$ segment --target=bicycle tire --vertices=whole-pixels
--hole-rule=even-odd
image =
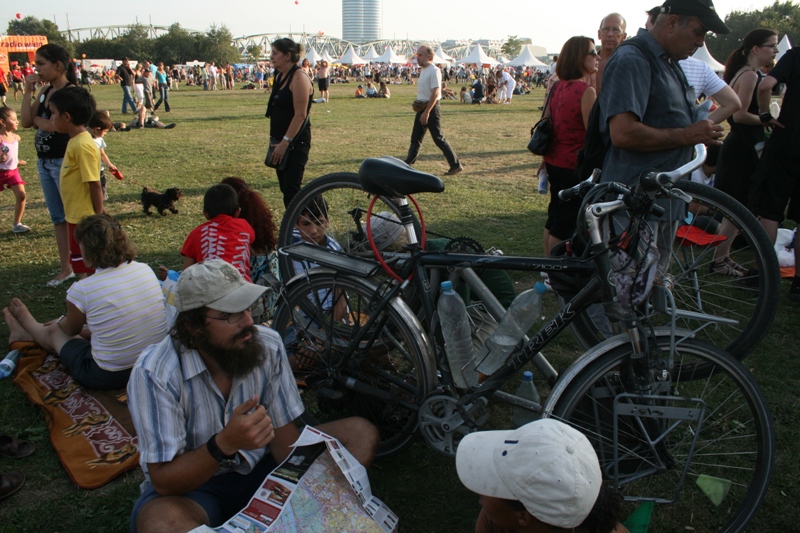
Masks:
[[[637,387],[625,378],[632,350],[627,344],[608,349],[572,376],[564,376],[568,381],[547,403],[552,415],[584,432],[593,444],[600,460],[604,478],[612,478],[614,463],[620,468],[618,488],[628,501],[625,511],[631,511],[637,504],[630,498],[663,498],[676,490],[694,432],[699,436],[692,460],[688,466],[687,480],[674,504],[654,506],[651,523],[657,531],[677,531],[691,528],[696,531],[740,532],[754,516],[767,491],[776,453],[774,430],[766,402],[754,380],[738,361],[716,347],[689,338],[677,346],[672,380],[655,400],[644,400]],[[652,439],[658,437],[677,417],[657,419],[631,416],[632,407],[623,401],[618,420],[619,436],[616,448],[613,442],[613,399],[623,392],[631,392],[638,411],[643,404],[654,413],[690,398],[699,398],[706,402],[706,416],[699,428],[696,420],[685,421],[664,438],[658,452],[642,447],[643,426],[636,425],[643,418]],[[697,484],[700,475],[721,487],[729,483],[730,489],[720,505],[715,505]],[[670,469],[653,467],[659,463],[675,462]],[[704,368],[703,376],[694,375],[695,368]],[[669,343],[659,345],[661,353],[666,353]],[[620,450],[619,461],[614,460],[614,448]]]
[[[673,247],[670,271],[674,279],[672,294],[678,309],[700,312],[738,320],[737,325],[711,324],[695,332],[696,338],[722,348],[737,359],[742,359],[754,349],[767,333],[775,317],[780,301],[780,273],[776,255],[765,231],[756,218],[741,204],[728,195],[712,187],[682,179],[677,186],[692,197],[696,204],[730,222],[740,233],[730,255],[738,264],[758,272],[745,274],[742,278],[725,277],[711,271],[715,244],[691,245],[688,236],[676,237]],[[571,323],[571,328],[579,343],[587,349],[607,338],[588,313],[582,313]],[[676,323],[677,327],[689,331],[697,330],[703,324],[696,320],[679,318]],[[684,228],[694,227],[700,230],[701,223],[710,219],[696,216]],[[668,324],[667,316],[651,317],[655,326]]]
[[[341,274],[329,269],[315,268],[290,281],[275,315],[273,327],[283,339],[301,389],[306,411],[301,420],[311,425],[352,416],[361,416],[376,425],[381,436],[377,456],[388,456],[399,452],[411,443],[416,433],[419,407],[437,382],[433,351],[424,332],[411,311],[401,299],[395,299],[380,308],[381,290],[370,281]],[[374,314],[379,320],[366,333],[366,337],[356,346],[353,341]]]
[[[293,244],[293,232],[300,216],[315,199],[321,195],[327,203],[328,216],[326,234],[336,240],[345,252],[356,254],[362,253],[370,257],[374,256],[364,235],[359,235],[359,229],[351,213],[356,210],[364,214],[360,219],[362,225],[366,218],[366,213],[372,196],[362,188],[357,173],[341,172],[324,175],[311,181],[295,196],[284,214],[278,234],[278,249]],[[399,225],[399,208],[388,198],[380,197],[373,209],[373,218],[382,212],[392,212],[396,217]],[[282,279],[289,280],[297,274],[292,258],[279,253],[279,266]],[[415,227],[419,237],[420,227],[415,217]]]

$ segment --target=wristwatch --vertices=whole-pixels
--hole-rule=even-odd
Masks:
[[[233,455],[224,455],[216,442],[216,433],[207,442],[206,446],[210,455],[219,463],[220,467],[227,468],[237,466],[240,462],[238,453],[234,453]]]
[[[768,111],[759,114],[759,118],[762,123],[768,123],[771,119],[772,121],[772,116],[770,112]]]
[[[284,140],[288,142],[289,143],[291,143],[293,139],[288,137],[289,136],[284,136],[283,139]]]

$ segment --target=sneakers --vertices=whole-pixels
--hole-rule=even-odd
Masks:
[[[459,165],[455,167],[451,167],[444,175],[446,176],[450,176],[455,175],[459,173],[463,170],[463,165],[459,164]]]
[[[31,231],[31,228],[25,225],[20,223],[21,224],[17,224],[13,225],[12,230],[14,234],[22,234]]]
[[[789,292],[789,300],[796,302],[800,302],[800,277],[796,276],[792,278],[792,283]]]

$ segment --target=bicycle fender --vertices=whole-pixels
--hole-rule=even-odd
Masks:
[[[587,366],[607,352],[630,342],[630,336],[626,333],[621,333],[598,344],[583,354],[566,369],[559,377],[555,385],[551,391],[543,407],[542,418],[547,418],[552,415],[553,409],[568,386]],[[663,340],[669,342],[670,336],[670,327],[660,327],[655,329],[655,333],[658,343]],[[682,329],[676,329],[676,339],[689,338],[693,336],[691,331]]]

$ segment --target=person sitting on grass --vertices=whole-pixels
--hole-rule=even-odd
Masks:
[[[105,214],[87,216],[76,227],[75,236],[81,248],[86,265],[96,270],[93,275],[73,284],[67,291],[66,315],[45,323],[37,322],[23,302],[17,298],[12,299],[9,306],[3,310],[4,318],[10,332],[9,344],[13,349],[16,342],[27,343],[34,342],[49,352],[58,354],[61,363],[78,383],[92,389],[118,389],[126,386],[133,365],[144,348],[163,339],[167,334],[167,319],[163,296],[158,281],[148,265],[134,261],[135,249],[117,220]]]
[[[251,245],[250,262],[250,276],[254,284],[262,286],[268,286],[267,273],[271,273],[275,278],[280,279],[277,250],[277,229],[272,212],[258,192],[250,188],[244,180],[234,177],[226,177],[220,182],[231,186],[236,191],[240,208],[239,218],[249,222],[255,233],[255,238]],[[277,302],[277,295],[272,291],[268,291],[257,301],[257,307],[250,310],[255,323],[264,323],[272,318]]]
[[[331,236],[326,233],[329,227],[328,204],[321,195],[317,195],[305,207],[297,221],[292,236],[292,244],[306,242],[338,251],[343,250],[340,244]],[[294,260],[293,265],[295,274],[318,266],[315,262]]]
[[[590,441],[577,430],[555,419],[542,419],[527,424],[515,430],[474,432],[464,437],[459,444],[456,457],[456,466],[459,479],[470,490],[480,495],[481,509],[474,533],[500,533],[523,532],[548,533],[628,533],[627,529],[618,522],[622,498],[616,491],[603,484],[599,462]]]
[[[212,259],[222,259],[236,267],[246,281],[251,282],[250,271],[250,248],[255,239],[255,232],[252,227],[246,220],[238,218],[241,211],[236,191],[228,184],[216,184],[208,189],[204,196],[203,213],[207,221],[190,232],[180,252],[184,259],[183,270],[194,264]]]
[[[279,336],[272,329],[254,325],[249,309],[266,289],[246,282],[232,265],[220,260],[211,260],[188,267],[177,282],[175,301],[179,314],[169,337],[145,349],[136,363],[128,387],[130,413],[139,439],[140,462],[145,480],[131,514],[130,530],[140,533],[189,531],[203,524],[217,528],[243,508],[261,487],[267,475],[286,459],[299,435],[295,421],[305,410]],[[317,426],[320,430],[338,439],[363,466],[370,465],[380,440],[377,429],[363,418],[349,417]],[[301,530],[308,530],[318,518],[311,516],[299,524]]]

